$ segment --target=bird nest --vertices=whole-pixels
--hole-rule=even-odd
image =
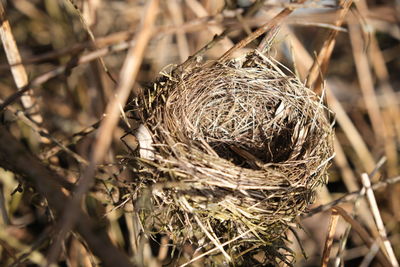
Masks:
[[[272,246],[281,246],[288,226],[299,214],[303,213],[311,202],[318,186],[327,182],[327,168],[333,155],[332,142],[333,133],[331,124],[326,117],[330,112],[322,103],[321,99],[275,60],[255,51],[244,58],[193,66],[181,71],[175,70],[161,79],[144,101],[147,115],[144,125],[151,135],[152,145],[141,148],[141,162],[151,175],[154,208],[151,214],[155,226],[178,242],[188,241],[208,249],[215,247],[214,253],[222,253],[229,260],[236,261],[245,254],[258,252]],[[279,254],[265,253],[264,257],[279,257],[284,260]]]

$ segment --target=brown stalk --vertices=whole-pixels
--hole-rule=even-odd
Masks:
[[[63,214],[61,223],[60,232],[49,253],[50,261],[55,259],[59,253],[61,243],[65,236],[73,226],[78,218],[74,212],[78,207],[83,197],[92,185],[95,172],[98,164],[100,164],[109,148],[112,140],[112,132],[116,125],[119,118],[120,108],[124,106],[138,73],[142,58],[148,42],[151,36],[153,24],[156,18],[159,1],[155,0],[148,3],[146,15],[143,21],[142,29],[139,31],[136,45],[129,50],[120,74],[119,84],[116,90],[116,97],[107,105],[106,112],[107,115],[100,125],[98,134],[98,138],[95,142],[90,163],[79,182],[78,186],[75,191],[72,200],[67,205]]]
[[[323,267],[327,267],[329,262],[330,252],[332,247],[333,241],[334,236],[339,218],[339,216],[338,212],[334,209],[332,209],[332,213],[330,219],[327,236],[325,242],[322,258],[321,262],[321,266]]]
[[[185,0],[186,5],[195,13],[198,18],[204,17],[208,17],[210,15],[200,2],[196,0]],[[208,25],[208,29],[211,34],[216,35],[220,35],[224,30],[221,26],[217,25]],[[232,41],[228,38],[224,38],[226,39],[221,40],[221,42],[225,49],[231,48],[233,44]]]
[[[219,59],[220,62],[223,62],[227,60],[235,51],[240,49],[246,46],[254,40],[266,32],[270,30],[272,32],[274,27],[279,27],[283,20],[295,10],[291,7],[283,9],[280,13],[279,13],[272,19],[263,25],[250,35],[244,39],[239,42],[222,55]],[[267,36],[264,40],[269,40],[272,36],[268,35]],[[305,2],[305,0],[301,0],[296,3],[301,4]],[[263,44],[264,47],[264,41],[262,44]]]
[[[383,123],[382,115],[380,109],[375,91],[373,79],[368,58],[365,52],[365,42],[363,41],[363,37],[361,27],[354,16],[350,16],[348,21],[349,29],[349,34],[352,46],[354,59],[355,64],[361,91],[364,99],[365,106],[368,112],[368,115],[371,121],[372,127],[376,136],[376,141],[381,142],[378,140],[385,140],[386,132],[387,132],[386,127]]]
[[[23,180],[33,185],[36,190],[47,199],[50,207],[55,213],[59,220],[65,208],[65,203],[69,202],[70,198],[63,193],[61,187],[57,181],[64,180],[64,178],[53,172],[46,167],[34,156],[27,152],[26,148],[12,136],[4,126],[0,125],[0,167],[8,169],[21,176]],[[91,219],[79,208],[73,211],[79,219],[76,225],[76,230],[85,240],[94,254],[102,261],[105,266],[132,266],[127,257],[112,244],[105,231],[99,231],[97,223]]]
[[[84,28],[89,36],[90,39],[94,48],[97,49],[97,44],[96,39],[91,29],[89,24],[86,21],[86,19],[73,0],[68,0],[68,1],[75,9]],[[113,77],[109,71],[105,62],[104,63],[104,59],[101,57],[98,58],[100,64],[104,71],[113,82],[116,83],[115,79]],[[90,19],[94,20],[94,12],[92,12],[92,16],[88,17]],[[90,4],[90,1],[89,3],[86,4]]]
[[[323,78],[328,68],[330,58],[334,48],[336,42],[336,38],[338,34],[338,30],[334,29],[329,32],[328,36],[325,40],[323,45],[317,57],[314,61],[306,80],[306,86],[313,89],[319,96],[322,92]],[[343,23],[353,1],[351,0],[341,0],[339,4],[341,8],[334,24],[335,26],[340,27]]]
[[[185,24],[184,23],[183,11],[180,5],[177,1],[178,0],[172,0],[167,2],[167,6],[171,15],[171,21],[172,19],[174,25],[176,26],[181,25]],[[182,30],[178,30],[176,34],[178,46],[178,49],[180,57],[180,62],[184,62],[190,55],[189,45],[187,40],[186,33]]]
[[[348,222],[357,233],[366,245],[370,248],[374,245],[374,240],[361,224],[355,220],[342,208],[338,206],[336,206],[331,209],[334,210],[347,222]],[[382,266],[392,266],[391,262],[388,259],[385,255],[381,248],[381,250],[377,253],[377,257]]]
[[[388,69],[382,52],[380,48],[375,34],[370,35],[368,50],[370,64],[371,64],[378,82],[378,86],[382,93],[385,105],[380,104],[382,109],[382,114],[384,121],[383,121],[386,128],[384,140],[385,153],[387,157],[388,173],[390,177],[398,173],[398,157],[396,141],[394,140],[400,141],[400,111],[398,98],[390,82]],[[390,195],[391,207],[397,221],[400,221],[400,198],[398,197],[400,190],[400,185],[396,185],[390,188]],[[361,1],[358,4],[358,8],[364,17],[372,13],[374,13],[367,5],[365,1]]]
[[[366,196],[370,205],[370,208],[375,220],[376,226],[378,230],[381,243],[382,243],[383,247],[386,251],[386,255],[387,255],[393,267],[398,267],[399,265],[394,252],[391,244],[388,239],[385,227],[382,218],[380,214],[378,205],[376,201],[374,193],[371,187],[370,177],[365,173],[361,174],[361,179],[366,192]]]
[[[7,58],[8,62],[11,67],[11,71],[16,85],[18,90],[28,85],[28,77],[24,66],[20,63],[22,60],[16,43],[14,37],[12,33],[10,24],[6,17],[5,11],[2,2],[0,2],[0,35]],[[21,97],[21,101],[25,109],[29,109],[29,113],[32,113],[31,118],[36,122],[40,124],[43,120],[42,116],[38,113],[39,109],[37,105],[36,100],[33,96],[33,90],[28,88],[25,93]]]
[[[341,127],[352,146],[358,157],[361,161],[362,165],[367,172],[370,172],[376,164],[374,159],[360,133],[350,118],[347,114],[343,106],[332,92],[329,81],[326,84],[326,95],[328,104],[335,114],[336,121]],[[310,68],[314,62],[311,56],[304,47],[294,34],[290,34],[290,38],[296,42],[296,53],[302,53],[298,55],[302,59],[296,63],[303,66],[306,68]]]
[[[324,205],[321,205],[310,210],[307,214],[301,216],[304,218],[307,218],[324,211],[326,211],[333,207],[333,206],[348,202],[350,202],[354,201],[365,193],[365,192],[362,188],[361,190],[355,191],[350,192],[339,198],[331,202]],[[396,176],[396,177],[389,178],[384,181],[385,182],[380,182],[372,185],[372,189],[375,190],[381,189],[386,187],[390,185],[395,185],[399,183],[400,183],[400,176]]]

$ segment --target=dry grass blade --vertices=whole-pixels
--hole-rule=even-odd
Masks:
[[[390,77],[388,67],[378,43],[377,37],[375,35],[371,35],[368,50],[370,58],[370,62],[374,70],[378,82],[377,86],[383,94],[384,104],[383,106],[381,103],[382,115],[386,129],[384,143],[387,160],[388,175],[391,176],[398,174],[398,159],[397,144],[400,139],[400,124],[399,120],[400,116],[400,110],[399,101],[394,89],[390,82]],[[400,221],[400,200],[397,193],[400,192],[400,185],[396,185],[390,188],[392,210],[394,213],[397,220]],[[368,14],[369,10],[367,10],[362,14],[364,15]],[[367,6],[364,2],[364,6],[367,7]]]
[[[204,253],[195,257],[189,261],[181,265],[180,266],[180,267],[184,267],[187,266],[192,263],[195,262],[200,259],[210,254],[215,252],[221,248],[217,247],[214,247],[216,248],[211,249]],[[230,240],[220,245],[223,247],[224,247],[236,241],[244,236],[245,236],[250,233],[250,229],[249,231],[245,232],[238,236],[233,239]]]
[[[195,0],[185,0],[186,5],[195,13],[198,18],[206,17],[210,15],[208,13],[207,11],[199,1]],[[211,25],[207,27],[210,32],[214,35],[219,35],[224,31],[222,27],[218,26]],[[226,49],[231,48],[233,44],[231,40],[227,38],[221,40],[221,42],[225,50]]]
[[[28,77],[25,68],[22,64],[21,57],[18,48],[11,30],[11,26],[5,16],[5,11],[3,7],[3,3],[0,1],[0,19],[1,23],[0,30],[0,35],[7,58],[9,63],[14,80],[18,90],[28,85]],[[39,109],[33,96],[33,91],[30,89],[26,90],[25,94],[21,95],[21,101],[25,109],[27,109],[31,115],[29,116],[37,123],[41,123],[43,119],[40,114],[38,114]]]
[[[335,113],[337,121],[345,133],[355,151],[360,159],[364,169],[368,172],[372,171],[372,166],[376,166],[375,161],[362,136],[355,126],[342,105],[330,90],[328,82],[327,87],[327,100],[329,105]]]
[[[326,84],[326,95],[327,101],[329,106],[335,114],[335,118],[337,122],[341,127],[358,157],[360,160],[365,171],[370,172],[376,164],[371,152],[368,148],[361,134],[358,130],[349,116],[346,111],[342,104],[333,93],[329,81]],[[314,62],[310,54],[306,50],[301,42],[297,38],[294,34],[291,34],[290,37],[292,41],[296,43],[296,53],[299,53],[298,57],[302,59],[296,62],[302,69],[310,68]]]
[[[355,220],[342,208],[338,206],[336,206],[332,208],[332,209],[336,210],[346,222],[348,222],[352,227],[358,234],[366,245],[369,247],[372,247],[374,243],[374,240],[370,237],[369,233],[365,230],[361,224]],[[391,263],[385,255],[385,253],[380,250],[377,254],[378,259],[382,265],[383,266],[391,266]]]
[[[220,250],[228,262],[231,262],[232,260],[231,258],[224,249],[222,245],[209,231],[203,224],[201,220],[196,216],[194,216],[194,218],[197,223],[202,230],[206,235],[218,249],[219,250]]]
[[[26,182],[31,183],[39,193],[46,197],[50,207],[57,217],[64,212],[65,203],[68,203],[69,199],[62,190],[58,182],[65,179],[47,168],[33,155],[26,151],[26,148],[13,137],[4,126],[0,126],[0,166],[5,169],[11,170],[15,173],[20,174]],[[90,248],[103,262],[105,266],[115,266],[115,265],[127,267],[131,266],[127,256],[116,248],[111,242],[108,236],[103,232],[98,232],[98,225],[87,215],[79,208],[73,211],[79,218],[76,227],[77,232],[84,238]],[[47,258],[47,265],[49,263]]]
[[[180,62],[184,62],[190,55],[189,45],[186,36],[185,31],[181,30],[176,33],[176,35],[178,44],[178,48],[180,57]],[[184,20],[182,10],[177,0],[171,0],[173,1],[168,1],[167,5],[169,10],[171,14],[171,18],[173,22],[176,26],[184,24]]]
[[[349,29],[349,34],[353,50],[354,60],[356,67],[358,78],[360,84],[360,88],[362,92],[366,108],[371,121],[372,127],[377,137],[377,140],[387,140],[383,138],[387,135],[386,125],[384,125],[382,116],[375,91],[374,84],[369,62],[367,55],[364,51],[365,44],[363,42],[363,37],[360,25],[356,21],[355,17],[351,16],[348,21]]]
[[[279,13],[272,19],[263,25],[250,35],[238,43],[222,55],[219,59],[220,62],[224,62],[237,50],[244,47],[257,38],[266,32],[270,30],[273,35],[274,31],[273,28],[275,27],[279,28],[279,26],[284,19],[294,11],[294,7],[289,7],[284,9]],[[262,43],[260,48],[263,50],[267,48],[266,45],[272,37],[269,33]],[[296,4],[301,4],[305,2],[305,0],[299,0]]]
[[[143,21],[143,25],[141,30],[138,34],[137,41],[134,47],[130,48],[127,55],[120,74],[119,85],[116,90],[115,98],[108,105],[106,109],[106,117],[100,126],[99,133],[99,138],[96,142],[92,161],[96,163],[101,161],[111,142],[111,133],[117,123],[120,111],[120,107],[124,107],[135,80],[143,57],[143,54],[151,37],[153,26],[158,10],[159,0],[153,0],[148,3],[146,16]]]
[[[337,35],[339,31],[336,29],[332,29],[329,33],[328,37],[326,38],[322,47],[309,72],[307,79],[306,86],[313,89],[317,94],[322,94],[322,78],[325,74],[328,68],[329,61],[335,45]],[[343,0],[338,4],[341,8],[338,16],[334,24],[336,27],[340,27],[344,21],[346,16],[353,1],[351,0]]]
[[[378,242],[374,242],[368,253],[364,258],[359,267],[366,267],[370,266],[372,261],[374,258],[376,254],[379,250],[379,247]]]
[[[28,91],[32,88],[37,87],[53,78],[66,73],[66,72],[75,67],[84,63],[90,62],[99,58],[111,52],[115,52],[119,51],[124,50],[133,46],[136,44],[135,40],[133,41],[124,42],[114,46],[102,48],[89,53],[82,56],[77,59],[76,64],[68,65],[62,65],[52,70],[38,76],[25,86],[21,88],[15,93],[6,98],[0,105],[0,111],[4,110],[6,107],[16,101]]]
[[[386,230],[382,220],[376,200],[372,189],[371,188],[371,183],[368,174],[365,173],[361,175],[362,182],[366,191],[366,195],[369,202],[372,213],[373,213],[377,228],[382,242],[389,258],[391,262],[392,266],[396,267],[400,266],[397,260],[392,247],[389,240],[388,241]]]
[[[327,235],[323,252],[321,266],[326,267],[328,266],[331,248],[332,248],[333,240],[337,225],[339,219],[339,215],[337,211],[334,209],[332,209],[332,212],[329,224]]]
[[[87,23],[85,18],[82,13],[74,2],[73,0],[68,0],[68,1],[75,9],[79,17],[81,22],[89,36],[92,43],[95,49],[97,49],[97,44],[96,39],[90,27]],[[114,83],[116,83],[115,79],[113,78],[106,65],[103,58],[100,56],[98,59],[103,69]]]
[[[324,205],[321,205],[317,207],[312,209],[305,215],[302,216],[304,217],[309,217],[314,215],[323,211],[327,211],[328,210],[334,206],[345,202],[353,201],[364,194],[365,194],[365,189],[363,188],[362,190],[356,191],[351,192],[331,202]],[[400,183],[400,176],[398,176],[391,178],[387,179],[383,182],[381,182],[377,183],[371,186],[373,190],[377,190],[385,187],[389,185],[394,185],[398,183]]]
[[[50,263],[58,256],[61,243],[65,236],[73,226],[77,218],[74,211],[79,205],[83,196],[89,189],[92,185],[96,168],[103,158],[111,143],[112,137],[112,132],[118,121],[120,109],[121,106],[124,106],[134,82],[140,66],[142,57],[152,33],[152,27],[157,14],[158,4],[158,0],[150,1],[147,8],[147,13],[144,19],[142,29],[139,33],[136,45],[129,50],[121,72],[119,85],[116,91],[116,97],[107,105],[106,112],[107,115],[101,124],[99,129],[98,138],[95,143],[90,163],[79,182],[71,202],[67,206],[63,214],[63,219],[60,228],[60,233],[57,237],[49,253]]]

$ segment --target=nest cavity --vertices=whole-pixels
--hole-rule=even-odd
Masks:
[[[220,244],[235,239],[226,249],[230,255],[237,255],[250,248],[258,248],[284,239],[284,233],[288,226],[312,201],[316,188],[327,181],[327,168],[332,157],[332,127],[326,116],[329,112],[317,95],[307,88],[290,72],[274,60],[256,51],[239,60],[208,63],[181,71],[175,70],[155,84],[155,96],[146,99],[148,118],[145,124],[153,138],[153,156],[151,161],[143,160],[145,165],[150,168],[155,183],[153,187],[155,210],[158,223],[174,237],[182,237],[188,240],[215,239],[211,244],[216,242]]]

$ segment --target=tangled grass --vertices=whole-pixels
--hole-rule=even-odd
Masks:
[[[326,117],[329,112],[319,97],[303,85],[300,81],[272,59],[256,51],[243,58],[222,62],[205,63],[182,71],[176,70],[156,83],[152,96],[144,100],[148,117],[144,124],[152,136],[152,147],[141,147],[152,151],[146,159],[142,159],[143,165],[150,172],[153,185],[154,207],[152,214],[155,226],[173,239],[175,244],[185,242],[195,243],[198,248],[203,244],[205,251],[217,246],[217,254],[222,252],[225,260],[239,262],[245,257],[272,248],[277,253],[264,253],[265,262],[273,262],[277,260],[290,261],[279,249],[283,244],[288,226],[299,215],[304,212],[311,202],[318,186],[327,182],[327,168],[333,155],[332,142],[333,134],[332,127]]]

